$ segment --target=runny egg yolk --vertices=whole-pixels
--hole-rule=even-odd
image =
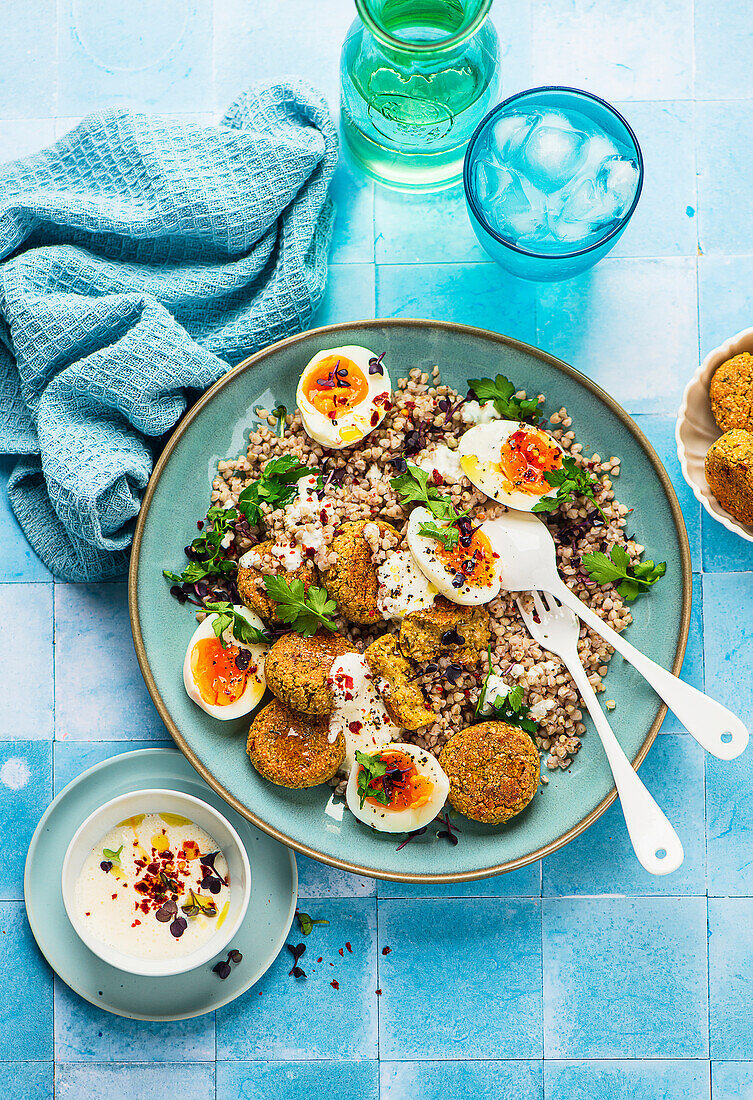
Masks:
[[[228,705],[238,700],[244,692],[249,675],[255,670],[254,664],[241,671],[234,662],[240,651],[237,646],[231,645],[224,649],[217,637],[200,638],[191,651],[191,671],[193,680],[203,700],[209,704],[219,706]]]
[[[560,468],[562,464],[561,451],[545,432],[535,429],[522,428],[509,436],[502,446],[499,467],[505,479],[503,487],[506,492],[517,491],[539,496],[550,491],[551,487],[544,476],[546,472]]]
[[[387,807],[395,811],[422,807],[428,803],[434,790],[435,782],[419,772],[413,759],[399,750],[386,750],[379,752],[378,757],[387,767],[384,776],[372,778],[368,784],[369,788],[386,794],[388,800]],[[379,807],[384,808],[384,803],[377,798],[367,796],[365,801]]]
[[[458,577],[462,576],[464,583],[470,587],[484,587],[493,583],[497,575],[495,564],[496,557],[489,539],[486,534],[479,529],[473,529],[469,523],[460,527],[460,535],[457,543],[451,550],[438,543],[435,552],[437,557],[448,571]]]
[[[335,419],[362,402],[369,396],[369,382],[358,365],[350,359],[338,356],[329,356],[316,363],[303,380],[303,392],[310,403],[321,413],[331,419]]]

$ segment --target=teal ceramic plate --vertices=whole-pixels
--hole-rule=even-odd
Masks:
[[[53,969],[79,996],[107,1011],[130,1018],[161,1021],[187,1019],[212,1011],[242,995],[264,974],[282,949],[294,915],[297,895],[297,870],[294,856],[231,809],[199,777],[182,755],[170,749],[146,749],[125,753],[94,766],[67,785],[47,809],[32,837],[25,868],[24,893],[29,923],[40,949]],[[67,847],[77,828],[93,810],[111,798],[149,786],[176,789],[203,799],[228,817],[245,845],[250,862],[252,891],[247,916],[230,946],[241,951],[243,958],[224,981],[210,970],[217,960],[184,975],[156,978],[131,975],[115,969],[93,954],[77,936],[64,910],[60,881],[60,870]]]
[[[661,664],[679,673],[688,630],[691,593],[690,555],[680,510],[668,477],[647,440],[623,410],[595,384],[565,364],[533,348],[482,330],[437,322],[400,319],[330,326],[288,339],[250,358],[216,383],[183,420],[161,456],[145,496],[135,536],[130,577],[130,611],[136,651],[151,696],[177,743],[208,783],[248,819],[297,850],[341,868],[368,875],[406,881],[461,881],[509,870],[542,857],[573,838],[596,819],[614,796],[612,780],[601,746],[590,729],[570,771],[554,773],[528,809],[504,827],[483,826],[461,818],[461,840],[454,848],[431,831],[398,851],[395,837],[374,833],[329,801],[326,786],[298,792],[274,786],[257,775],[244,754],[248,720],[218,723],[189,700],[182,685],[182,660],[195,623],[189,609],[175,604],[161,570],[181,565],[184,546],[196,535],[196,519],[206,514],[211,480],[219,459],[242,452],[256,406],[294,405],[297,380],[308,359],[319,349],[353,343],[384,353],[393,381],[415,367],[428,370],[438,363],[444,380],[465,392],[468,378],[503,373],[530,393],[545,393],[548,412],[567,406],[578,438],[589,452],[622,457],[618,499],[634,509],[630,526],[650,557],[667,561],[667,576],[635,608],[636,622],[628,629],[631,641]],[[621,658],[614,658],[608,679],[608,695],[619,704],[611,717],[624,750],[637,766],[646,754],[665,714],[655,695]]]

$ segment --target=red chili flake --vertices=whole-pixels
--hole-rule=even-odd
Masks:
[[[321,963],[323,960],[323,956],[322,958],[321,956],[316,959],[317,963]]]
[[[204,521],[202,520],[198,520],[197,523],[197,528],[199,531],[203,530],[204,525]]]
[[[332,980],[330,984],[335,990],[339,990],[339,982],[336,980]]]
[[[388,955],[392,950],[389,946],[385,946],[382,950],[382,954],[384,955]]]
[[[111,897],[114,901],[117,897],[117,893],[113,893],[111,896]]]
[[[319,513],[320,517],[320,522],[324,525],[326,525],[328,521],[328,516],[326,508],[322,508]]]
[[[382,989],[380,988],[376,990],[376,995],[382,996]]]
[[[141,926],[141,921],[137,919],[133,921],[131,927]]]
[[[149,864],[147,869],[150,873],[155,874],[159,871],[159,862],[154,861]],[[143,866],[143,863],[140,865]]]
[[[339,952],[340,956],[344,956],[344,952],[342,948],[338,950],[340,951]]]
[[[380,406],[381,405],[385,405],[389,400],[389,391],[385,391],[385,392],[375,395],[372,400],[374,405]]]
[[[442,485],[443,481],[442,476],[436,468],[432,472],[432,481],[435,486]]]
[[[350,942],[346,941],[346,947],[350,954],[351,952],[352,954],[352,948]]]
[[[363,723],[357,720],[355,720],[350,722],[348,727],[350,732],[355,735],[359,734],[363,727]]]
[[[91,915],[91,913],[90,912],[86,912],[85,914],[87,917]]]
[[[379,422],[379,414],[375,411],[373,411],[370,418],[371,427],[375,427]]]

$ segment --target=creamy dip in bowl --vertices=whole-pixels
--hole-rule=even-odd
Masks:
[[[250,896],[250,868],[245,848],[231,823],[209,804],[182,792],[156,789],[130,793],[111,800],[89,816],[78,829],[67,850],[62,869],[62,893],[67,915],[80,938],[100,958],[121,970],[153,977],[187,972],[211,960],[229,944],[245,916]]]

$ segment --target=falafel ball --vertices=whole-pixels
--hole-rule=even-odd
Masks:
[[[266,779],[278,785],[295,789],[312,787],[326,782],[337,773],[345,758],[345,740],[341,731],[334,742],[329,741],[329,724],[326,718],[311,717],[292,710],[276,699],[261,710],[252,721],[248,736],[246,750],[253,766]]]
[[[743,352],[721,364],[715,371],[710,384],[709,393],[713,415],[720,429],[725,432],[735,429],[753,430],[753,353]]]
[[[450,781],[449,802],[459,812],[476,821],[492,824],[504,823],[523,810],[531,801],[538,788],[540,777],[540,760],[538,752],[531,739],[525,732],[504,722],[488,721],[461,730],[450,737],[440,752],[439,761]]]
[[[400,650],[398,640],[394,634],[387,633],[368,645],[363,654],[373,675],[377,680],[379,690],[388,713],[395,725],[406,730],[416,730],[434,722],[436,716],[416,681],[416,675],[413,667]]]
[[[727,432],[714,442],[707,452],[705,463],[705,475],[711,491],[724,509],[742,523],[753,524],[753,432],[737,429]]]
[[[444,656],[451,656],[452,661],[469,668],[474,667],[486,651],[490,638],[490,623],[488,610],[482,606],[458,606],[439,595],[431,607],[408,613],[402,620],[399,637],[400,649],[420,666]]]
[[[328,679],[333,663],[337,657],[349,652],[356,652],[356,648],[342,635],[323,629],[309,638],[293,632],[282,636],[268,651],[265,661],[265,676],[267,687],[288,707],[308,715],[326,715],[334,710],[334,696]]]
[[[271,554],[272,540],[265,540],[247,552],[259,558],[259,565],[245,566],[239,565],[237,572],[237,586],[239,595],[244,604],[266,621],[281,621],[277,613],[275,604],[269,599],[262,578],[281,572],[288,581],[297,578],[303,580],[305,593],[312,583],[316,583],[316,572],[313,563],[306,560],[295,570],[280,569],[279,561]]]
[[[380,539],[387,535],[394,537],[394,546],[400,542],[400,536],[393,526],[379,519],[346,522],[340,527],[331,544],[331,550],[337,554],[337,561],[323,576],[323,583],[328,593],[336,602],[340,613],[349,621],[362,624],[373,624],[381,620],[377,599],[379,586],[377,575],[377,568],[372,559],[372,547],[363,532],[369,527],[377,528]]]

